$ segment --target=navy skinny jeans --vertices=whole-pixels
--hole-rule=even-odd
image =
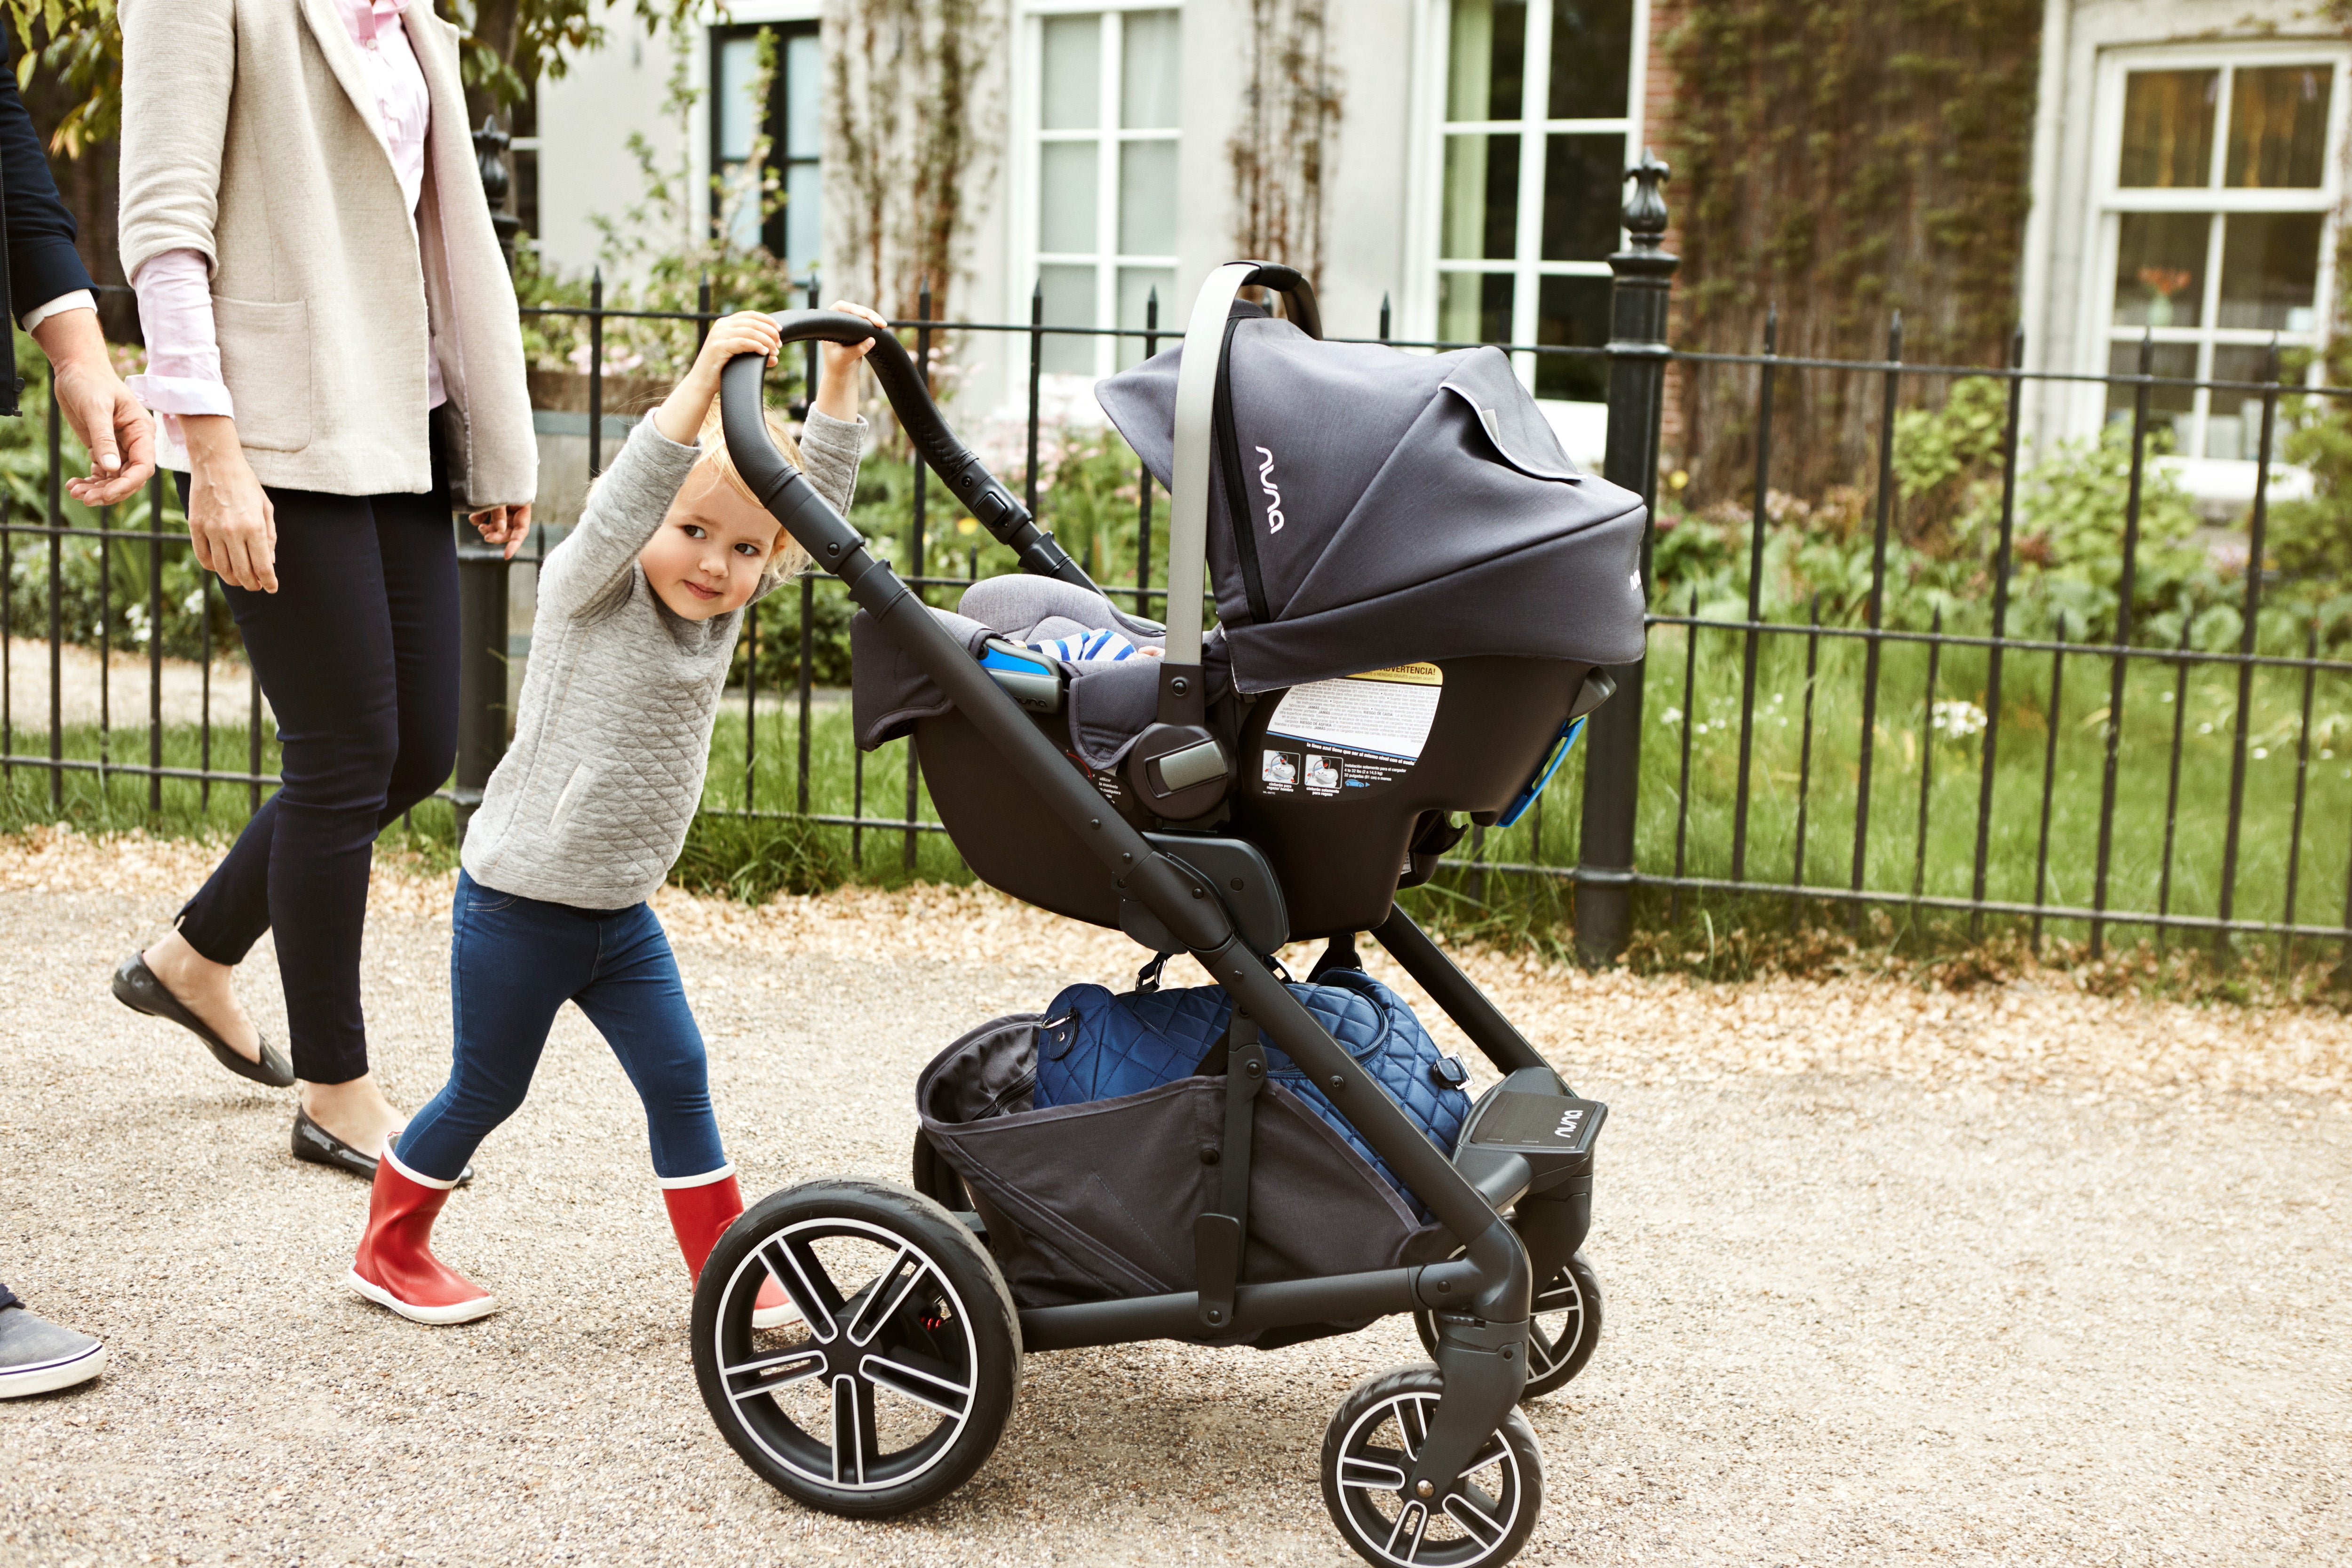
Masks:
[[[353,497],[270,488],[278,526],[275,595],[222,586],[278,727],[283,784],[253,816],[229,853],[180,914],[178,929],[197,952],[218,963],[237,964],[265,931],[274,930],[296,1077],[320,1085],[349,1081],[369,1072],[359,969],[373,844],[383,827],[448,778],[456,752],[458,671],[457,577],[446,467],[436,429],[430,492]],[[178,475],[184,507],[189,479]]]
[[[665,933],[648,904],[594,911],[484,889],[461,870],[452,914],[451,986],[455,1037],[451,1078],[401,1132],[399,1163],[433,1180],[454,1181],[487,1135],[521,1106],[558,1009],[567,1001],[575,1003],[611,1047],[645,1105],[655,1173],[665,1180],[708,1175],[727,1164],[709,1094],[705,1050]]]

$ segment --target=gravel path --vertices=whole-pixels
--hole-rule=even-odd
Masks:
[[[1587,1092],[1612,1102],[1591,1254],[1608,1289],[1608,1332],[1584,1376],[1528,1413],[1546,1448],[1548,1502],[1528,1563],[2351,1562],[2352,1268],[2352,1026],[2331,1015],[2182,1008],[2082,997],[2059,979],[1952,997],[1859,981],[1717,987],[1578,975],[1481,956],[1472,966]],[[365,1205],[358,1184],[288,1158],[289,1093],[252,1089],[104,994],[112,959],[155,931],[205,863],[190,847],[54,837],[0,848],[0,1274],[44,1312],[107,1337],[114,1364],[95,1387],[0,1405],[0,1564],[241,1563],[1350,1563],[1318,1498],[1314,1461],[1330,1410],[1357,1377],[1420,1355],[1407,1323],[1269,1354],[1153,1344],[1031,1358],[1014,1424],[976,1481],[929,1513],[867,1526],[806,1513],[758,1484],[718,1439],[697,1398],[685,1349],[686,1283],[646,1169],[643,1127],[618,1068],[575,1014],[562,1020],[530,1105],[483,1150],[480,1184],[452,1201],[443,1250],[510,1304],[467,1329],[423,1331],[349,1298],[339,1283]],[[915,1068],[966,1025],[1132,964],[1126,945],[982,894],[928,889],[739,907],[666,895],[665,906],[711,1047],[721,1122],[751,1192],[841,1171],[901,1179]],[[446,1067],[446,881],[380,876],[366,978],[377,1059],[398,1100],[414,1106]],[[247,991],[267,1019],[277,991],[262,962]]]

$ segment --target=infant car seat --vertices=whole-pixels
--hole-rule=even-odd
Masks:
[[[1256,942],[1309,939],[1371,929],[1464,832],[1451,818],[1507,824],[1533,799],[1581,719],[1612,689],[1599,667],[1640,658],[1644,619],[1637,562],[1644,516],[1639,497],[1576,468],[1502,353],[1488,347],[1432,356],[1320,341],[1309,310],[1302,325],[1240,302],[1175,348],[1097,386],[1098,401],[1174,499],[1167,628],[1121,611],[1097,591],[1037,577],[996,578],[970,589],[956,614],[935,610],[1122,816],[1217,883]],[[1001,767],[995,749],[863,614],[852,626],[859,744],[911,733],[940,819],[978,877],[1022,900],[1169,948],[1048,805]],[[1166,658],[1069,662],[1019,647],[1101,626],[1165,647]],[[1203,586],[1214,595],[1219,625],[1202,633]]]

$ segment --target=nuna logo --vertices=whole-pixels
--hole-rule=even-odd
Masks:
[[[1581,1129],[1584,1114],[1582,1107],[1570,1106],[1561,1113],[1559,1124],[1554,1130],[1554,1136],[1563,1140],[1573,1142]]]
[[[1255,448],[1264,458],[1258,475],[1262,489],[1269,499],[1266,518],[1269,533],[1279,533],[1285,522],[1280,491],[1270,477],[1275,458],[1268,448],[1259,446]]]

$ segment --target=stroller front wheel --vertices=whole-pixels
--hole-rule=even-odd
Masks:
[[[1359,1382],[1330,1421],[1322,1451],[1322,1487],[1328,1510],[1352,1549],[1379,1568],[1496,1568],[1518,1554],[1534,1530],[1542,1504],[1543,1477],[1539,1446],[1524,1415],[1512,1408],[1451,1489],[1443,1496],[1420,1500],[1406,1491],[1407,1473],[1428,1434],[1444,1390],[1444,1376],[1434,1365],[1401,1367]]]
[[[710,1253],[695,1294],[690,1341],[698,1386],[720,1433],[754,1473],[804,1505],[849,1517],[892,1515],[935,1501],[971,1478],[993,1450],[1015,1403],[1022,1365],[1015,1309],[994,1263],[962,1224],[932,1199],[884,1183],[846,1179],[809,1182],[772,1194],[739,1217]],[[763,1282],[772,1279],[792,1300],[799,1319],[772,1331],[753,1327],[753,1307]]]

